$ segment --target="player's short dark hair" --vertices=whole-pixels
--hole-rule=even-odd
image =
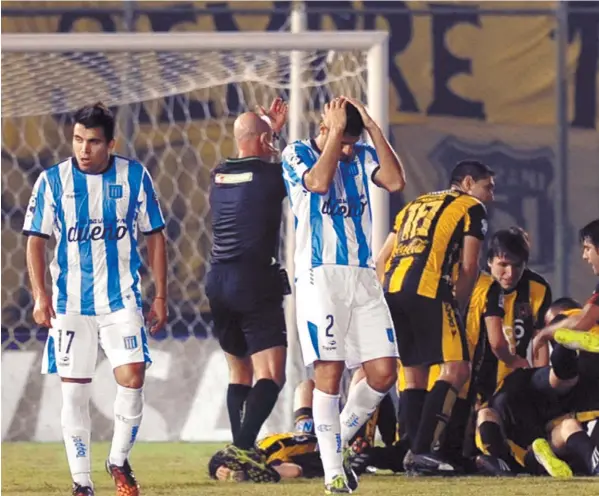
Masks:
[[[551,303],[550,307],[554,312],[558,313],[569,310],[576,309],[581,309],[582,305],[574,299],[570,297],[562,297],[557,299]]]
[[[361,114],[355,106],[348,101],[345,108],[346,112],[346,125],[344,130],[344,134],[350,136],[354,137],[358,137],[362,135],[364,128],[364,123]]]
[[[472,177],[474,181],[477,181],[495,176],[495,172],[485,164],[479,161],[471,159],[463,160],[457,163],[451,174],[450,185],[459,185],[468,176]]]
[[[210,478],[216,479],[216,473],[219,467],[225,465],[225,460],[222,455],[222,451],[219,451],[213,455],[210,459],[208,465],[208,470]]]
[[[579,231],[579,236],[581,244],[588,239],[595,247],[595,248],[599,248],[599,219],[597,219],[592,221],[585,226]]]
[[[527,263],[530,255],[530,244],[528,234],[521,227],[510,227],[512,228],[499,230],[492,235],[487,252],[487,259],[490,263],[496,257],[505,257],[517,263]]]
[[[101,102],[98,102],[92,105],[87,105],[77,110],[73,115],[74,123],[83,125],[86,129],[97,128],[102,128],[107,142],[114,140],[115,122],[115,118],[113,113]]]

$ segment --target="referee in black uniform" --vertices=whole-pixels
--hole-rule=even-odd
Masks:
[[[209,299],[214,323],[214,333],[226,355],[230,372],[227,403],[233,436],[233,445],[227,448],[229,455],[250,463],[261,460],[253,449],[261,427],[272,411],[285,380],[286,347],[287,343],[282,297],[290,291],[286,275],[277,262],[282,211],[282,201],[286,194],[280,163],[271,161],[278,152],[271,142],[286,123],[287,105],[279,97],[263,115],[249,111],[239,116],[234,123],[234,134],[238,155],[219,165],[213,170],[210,197],[212,216],[213,247],[211,254],[211,268],[207,276],[206,292]]]

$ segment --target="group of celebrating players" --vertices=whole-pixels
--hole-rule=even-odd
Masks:
[[[210,196],[213,244],[206,286],[217,336],[230,368],[227,405],[234,440],[210,459],[209,474],[220,480],[275,482],[285,478],[324,476],[325,494],[350,493],[358,488],[358,475],[377,468],[423,475],[547,473],[554,476],[599,475],[599,286],[584,307],[569,297],[553,301],[548,281],[527,267],[531,240],[518,226],[492,233],[485,259],[487,271],[479,271],[479,260],[487,229],[486,204],[493,202],[494,172],[476,159],[458,162],[451,175],[449,189],[425,194],[406,205],[397,215],[393,229],[374,262],[371,245],[371,187],[400,192],[406,184],[405,169],[380,128],[360,101],[340,96],[325,105],[317,137],[288,144],[280,156],[275,142],[286,121],[287,105],[277,97],[268,110],[242,113],[233,124],[238,155],[214,168]],[[167,322],[167,299],[165,223],[149,173],[139,162],[114,154],[114,115],[100,103],[82,108],[74,115],[73,156],[39,174],[26,214],[27,262],[34,300],[34,321],[49,328],[41,372],[60,374],[63,399],[61,422],[75,496],[93,496],[90,455],[90,389],[99,343],[110,360],[117,383],[113,440],[106,467],[115,482],[117,495],[141,494],[128,459],[142,421],[144,371],[151,362],[142,310],[137,229],[146,235],[149,263],[155,282],[154,300],[147,319],[152,334]],[[286,273],[277,262],[282,201],[287,195],[296,224],[295,289],[297,323],[303,358],[314,378],[296,387],[295,431],[256,439],[284,386],[287,342],[282,302],[291,289]],[[599,276],[599,219],[580,230],[584,258]],[[52,297],[45,290],[45,241],[53,234],[57,240],[52,270]],[[355,370],[343,409],[340,404],[340,386],[345,367]],[[375,446],[374,433],[377,425],[385,446]],[[359,140],[366,131],[373,147]],[[390,391],[397,384],[399,407]]]

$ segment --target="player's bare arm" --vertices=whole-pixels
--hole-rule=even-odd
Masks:
[[[595,303],[590,302],[585,305],[580,313],[570,316],[563,320],[549,326],[540,331],[534,339],[533,344],[533,353],[535,357],[539,356],[542,352],[543,348],[547,346],[549,341],[553,339],[556,330],[561,329],[566,329],[582,331],[589,331],[599,320],[599,305]]]
[[[163,230],[146,236],[146,240],[148,249],[149,264],[153,275],[155,287],[155,296],[148,315],[148,323],[150,326],[150,333],[154,334],[164,327],[166,323],[168,314],[167,309],[167,271],[166,242]]]
[[[385,242],[378,255],[375,263],[377,278],[382,282],[384,278],[385,271],[385,267],[387,262],[391,256],[394,244],[396,233],[394,232],[390,232]]]
[[[27,267],[31,285],[32,294],[34,301],[33,319],[39,325],[47,327],[51,327],[51,319],[56,317],[55,312],[52,305],[52,301],[46,290],[45,284],[46,264],[45,258],[46,244],[46,239],[38,236],[29,236],[27,241],[26,254]]]
[[[511,347],[510,344],[506,338],[503,331],[503,318],[496,316],[485,317],[485,325],[487,329],[488,338],[491,349],[494,355],[500,360],[505,363],[511,368],[525,368],[529,366],[527,360],[515,353],[515,343],[513,343]]]
[[[336,171],[339,160],[339,151],[341,148],[343,135],[347,120],[345,107],[347,102],[345,99],[336,99],[325,105],[323,116],[323,124],[329,132],[328,138],[325,144],[320,157],[313,167],[304,175],[304,183],[309,190],[316,193],[323,194],[328,192]]]
[[[463,245],[462,258],[459,271],[458,279],[456,283],[456,298],[461,310],[465,310],[479,274],[478,262],[480,250],[483,242],[473,236],[465,236]]]
[[[375,182],[389,192],[395,192],[402,191],[406,183],[405,171],[403,165],[379,126],[371,117],[362,103],[356,99],[352,98],[346,97],[348,101],[354,105],[360,113],[364,122],[364,126],[370,136],[378,156],[380,168],[376,173],[374,177]]]

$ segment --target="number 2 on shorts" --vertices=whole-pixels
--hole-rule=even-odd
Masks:
[[[326,337],[334,337],[334,334],[331,332],[330,331],[334,324],[334,319],[333,315],[330,314],[326,316],[326,318],[328,322],[325,332]]]
[[[65,336],[68,341],[66,347],[65,354],[69,354],[70,350],[74,336],[74,331],[65,331]],[[62,332],[63,332],[60,328],[58,331],[58,351],[61,352],[62,350]]]

